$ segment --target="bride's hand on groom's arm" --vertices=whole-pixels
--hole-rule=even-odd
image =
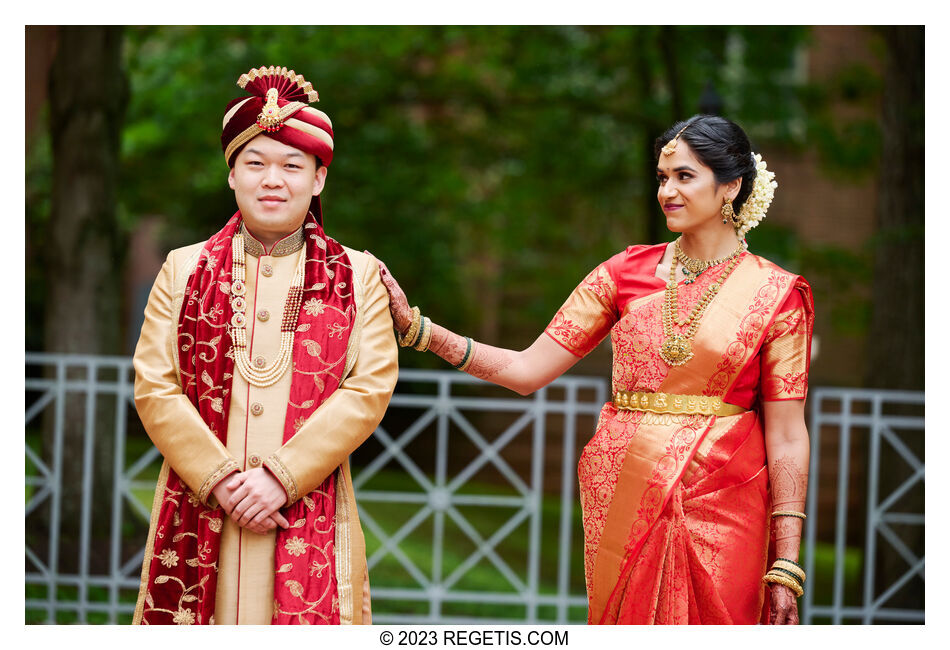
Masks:
[[[390,309],[396,330],[403,334],[407,331],[411,324],[412,318],[412,313],[405,294],[386,266],[382,261],[377,260],[379,265],[381,279],[390,295]]]

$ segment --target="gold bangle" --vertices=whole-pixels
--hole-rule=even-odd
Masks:
[[[803,569],[798,565],[783,559],[778,559],[773,562],[772,569],[781,569],[797,576],[803,584],[806,579],[806,575]]]
[[[803,595],[804,591],[803,587],[794,580],[786,576],[769,572],[762,579],[763,582],[768,583],[776,583],[787,587],[795,593],[796,597],[800,597]]]
[[[791,571],[785,569],[780,567],[773,566],[768,573],[775,575],[781,575],[791,577],[795,582],[801,586],[805,585],[804,584],[804,580],[799,576]]]
[[[419,323],[419,327],[415,338],[411,342],[408,346],[415,348],[419,343],[424,333],[425,322],[425,318],[421,316]]]
[[[794,517],[804,520],[806,519],[805,513],[794,511],[774,511],[771,516],[773,517],[779,517],[783,516]]]
[[[413,348],[418,351],[423,352],[428,351],[428,346],[431,340],[432,328],[431,320],[423,316],[421,332],[418,343]]]
[[[419,309],[417,306],[412,308],[412,321],[410,327],[404,335],[400,335],[398,342],[401,347],[408,347],[413,342],[414,342],[418,334],[421,322],[421,314]]]

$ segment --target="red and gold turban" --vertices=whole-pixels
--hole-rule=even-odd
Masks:
[[[247,142],[262,133],[275,140],[316,156],[323,165],[329,166],[333,155],[333,134],[330,119],[325,113],[309,106],[310,102],[319,101],[318,94],[304,77],[285,67],[262,67],[251,70],[239,78],[237,85],[250,93],[251,97],[237,98],[229,102],[223,121],[222,146],[229,167],[233,167],[236,156]]]

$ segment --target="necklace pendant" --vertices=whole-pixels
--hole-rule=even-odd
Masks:
[[[697,280],[699,276],[703,273],[703,270],[693,270],[688,268],[684,266],[683,268],[684,280],[684,284],[691,284]]]
[[[673,334],[664,341],[659,350],[660,357],[670,366],[677,366],[687,363],[693,356],[690,340],[682,335],[677,334]]]

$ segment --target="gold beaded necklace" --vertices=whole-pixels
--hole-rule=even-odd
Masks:
[[[713,260],[701,272],[717,264],[731,260],[717,279],[704,291],[699,300],[686,318],[678,318],[678,291],[676,276],[677,261],[682,261],[677,239],[671,264],[670,275],[666,288],[662,312],[664,340],[659,350],[660,357],[670,366],[683,365],[693,357],[691,344],[706,308],[719,291],[723,283],[738,263],[740,255],[744,248],[742,244],[729,255],[719,260]],[[674,333],[674,323],[681,328],[687,327],[686,332]]]
[[[243,235],[238,233],[232,238],[232,262],[231,305],[234,312],[230,324],[230,333],[234,347],[235,364],[239,372],[249,383],[259,387],[269,386],[277,382],[289,366],[292,355],[293,340],[302,301],[306,250],[300,257],[286,300],[281,327],[281,337],[278,358],[269,366],[258,368],[252,367],[247,346],[246,319],[245,251]]]

